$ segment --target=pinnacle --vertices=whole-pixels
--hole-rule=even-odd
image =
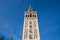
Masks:
[[[33,10],[32,6],[30,5],[28,10],[32,10],[31,9]]]

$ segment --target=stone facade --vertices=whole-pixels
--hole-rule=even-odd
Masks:
[[[37,12],[33,10],[34,9],[30,6],[28,10],[29,11],[25,11],[24,20],[23,31],[22,40],[40,40],[39,30],[38,25]]]

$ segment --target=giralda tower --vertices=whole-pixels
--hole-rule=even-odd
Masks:
[[[39,30],[38,25],[38,23],[37,12],[33,10],[33,9],[30,4],[28,11],[25,11],[24,20],[23,31],[22,40],[40,40]]]

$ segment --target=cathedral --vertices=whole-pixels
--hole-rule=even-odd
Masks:
[[[25,10],[24,18],[24,22],[23,29],[22,40],[40,40],[39,30],[38,21],[38,17],[37,19],[38,15],[37,17],[37,12],[35,11],[34,10],[31,6],[31,4],[26,12]]]

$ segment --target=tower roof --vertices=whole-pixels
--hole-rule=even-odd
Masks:
[[[29,9],[32,9],[32,6],[30,4]]]
[[[33,10],[32,6],[30,5],[28,10]]]

